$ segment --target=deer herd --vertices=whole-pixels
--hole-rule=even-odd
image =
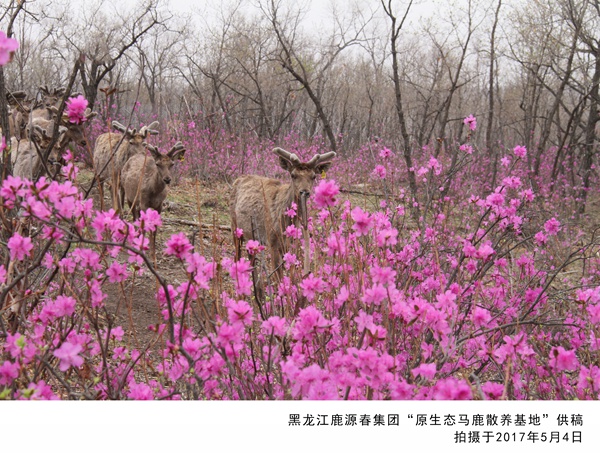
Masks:
[[[273,151],[278,157],[280,166],[290,174],[290,181],[285,183],[277,179],[254,175],[243,175],[234,182],[230,202],[231,228],[233,235],[236,259],[241,259],[243,242],[253,239],[270,248],[273,271],[280,272],[282,258],[286,250],[285,229],[293,223],[306,229],[308,216],[307,205],[316,177],[329,167],[336,153],[317,154],[304,163],[297,155],[276,147]],[[112,208],[123,214],[125,200],[135,221],[143,210],[151,208],[160,213],[172,178],[171,169],[177,160],[182,158],[186,150],[179,141],[165,154],[145,141],[149,136],[158,134],[158,121],[137,129],[131,129],[114,120],[111,127],[116,131],[102,134],[96,138],[93,154],[93,162],[101,209],[104,209],[104,182],[110,183]],[[10,155],[14,176],[35,180],[45,173],[54,178],[60,173],[61,157],[70,143],[86,146],[85,121],[80,124],[71,123],[66,115],[58,116],[59,108],[65,97],[65,90],[41,87],[37,100],[27,100],[26,93],[8,93],[10,136]],[[299,214],[293,218],[286,214],[295,203]],[[96,113],[86,109],[85,120],[93,118]],[[154,255],[154,235],[151,249]]]

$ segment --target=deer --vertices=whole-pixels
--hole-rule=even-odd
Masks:
[[[113,121],[112,126],[119,133],[109,132],[97,136],[93,156],[94,167],[98,184],[101,208],[104,209],[104,182],[110,179],[111,190],[112,206],[116,211],[121,212],[123,207],[123,200],[119,198],[120,188],[119,179],[122,170],[127,161],[133,156],[137,154],[146,155],[144,141],[148,135],[156,135],[159,133],[156,129],[159,123],[156,121],[147,126],[143,126],[138,133],[136,129],[129,129],[117,121]]]
[[[152,155],[142,154],[136,154],[129,158],[121,170],[120,181],[120,193],[122,201],[127,201],[134,220],[139,219],[141,211],[151,208],[161,214],[163,203],[167,195],[167,187],[172,181],[171,170],[176,160],[182,158],[186,150],[181,142],[177,142],[168,153],[162,154],[156,147],[144,142],[144,146]],[[151,237],[151,245],[152,255],[155,256],[156,230]]]
[[[284,231],[289,225],[301,223],[306,230],[308,220],[307,203],[316,178],[330,167],[331,161],[336,155],[334,151],[315,155],[307,162],[301,162],[297,155],[277,147],[272,151],[279,157],[279,165],[291,175],[291,182],[285,183],[279,180],[255,175],[241,176],[234,182],[230,205],[231,222],[235,248],[236,261],[240,259],[243,242],[252,239],[269,246],[273,263],[274,270],[280,274],[281,261],[285,251]],[[300,214],[292,220],[286,213],[294,202],[296,204]],[[235,234],[238,228],[242,228],[242,237]]]
[[[34,125],[29,134],[29,138],[19,140],[13,136],[11,140],[11,162],[13,166],[13,175],[22,178],[26,178],[30,180],[35,180],[41,169],[43,153],[48,147],[52,141],[52,137],[47,130],[38,125]],[[68,131],[67,128],[61,126],[59,129],[59,141],[63,141],[65,135]],[[53,163],[52,157],[47,163]]]
[[[97,115],[97,112],[92,112],[88,107],[84,113],[85,120],[81,124],[71,123],[66,115],[62,116],[59,121],[59,126],[68,129],[68,134],[65,134],[63,141],[58,143],[58,147],[61,153],[65,150],[67,145],[72,142],[80,146],[85,147],[87,143],[84,132],[85,124]],[[48,131],[53,131],[55,126],[56,116],[59,108],[53,107],[49,109],[52,113],[52,117],[48,118],[37,117],[33,119],[31,124],[39,126]]]

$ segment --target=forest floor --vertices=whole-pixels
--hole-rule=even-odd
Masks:
[[[187,279],[185,268],[176,258],[164,254],[165,243],[172,234],[184,232],[198,251],[209,259],[211,258],[233,255],[228,203],[230,190],[227,184],[207,184],[182,178],[169,187],[169,194],[163,206],[162,219],[163,225],[159,227],[156,242],[155,270],[171,285],[176,288]],[[105,284],[104,289],[108,296],[105,303],[110,314],[114,315],[113,326],[122,326],[126,334],[125,340],[130,346],[142,349],[146,346],[156,342],[156,334],[148,328],[164,322],[156,297],[158,286],[155,276],[146,270],[141,276],[126,280],[125,284]],[[86,190],[94,177],[91,171],[83,169],[79,174],[77,183]],[[110,188],[105,186],[104,209],[108,210],[111,206]],[[97,188],[93,188],[91,193],[94,200],[94,209],[100,209],[99,195]],[[130,213],[126,212],[123,218],[133,221]]]

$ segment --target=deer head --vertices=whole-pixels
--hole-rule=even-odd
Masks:
[[[305,228],[308,220],[307,209],[307,201],[311,193],[317,176],[327,170],[331,164],[331,160],[337,155],[333,151],[323,154],[316,154],[309,162],[301,162],[297,155],[284,150],[280,148],[276,148],[272,151],[279,156],[280,166],[285,170],[289,172],[291,176],[290,190],[293,195],[293,200],[298,204],[300,221]]]
[[[160,153],[157,147],[148,144],[144,141],[144,145],[150,152],[155,161],[158,172],[159,178],[163,182],[168,185],[171,181],[171,170],[176,160],[183,156],[186,150],[181,142],[177,142],[168,153],[164,154]]]
[[[155,129],[159,125],[158,121],[155,121],[150,124],[151,125],[143,126],[138,133],[136,128],[130,129],[126,127],[117,121],[113,121],[112,124],[113,128],[121,132],[129,139],[129,143],[133,145],[137,144],[140,145],[144,143],[144,141],[148,135],[156,135],[160,132]]]

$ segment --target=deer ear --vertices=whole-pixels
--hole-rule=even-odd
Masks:
[[[182,149],[177,151],[172,155],[172,159],[175,160],[179,159],[177,160],[183,161],[184,155],[186,151],[185,149]]]
[[[293,166],[291,162],[287,159],[281,156],[279,156],[279,164],[281,167],[282,168],[287,171],[290,172],[293,170]]]
[[[315,173],[320,174],[327,172],[330,167],[332,163],[333,162],[325,162],[321,164],[318,164],[315,168]]]

